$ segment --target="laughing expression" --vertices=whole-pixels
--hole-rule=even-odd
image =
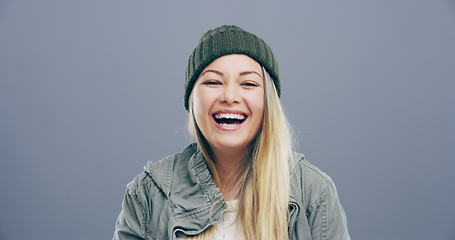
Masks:
[[[256,135],[261,125],[264,107],[264,84],[260,65],[254,60],[247,55],[237,54],[233,54],[220,57],[204,68],[196,82],[192,93],[193,109],[196,122],[205,138],[213,150],[245,150]]]

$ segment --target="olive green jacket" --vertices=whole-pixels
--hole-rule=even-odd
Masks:
[[[120,213],[117,218],[113,240],[131,239],[175,239],[180,236],[199,234],[213,224],[220,220],[226,208],[221,192],[214,183],[205,160],[197,150],[195,144],[191,144],[182,152],[166,157],[159,161],[151,161],[144,167],[144,171],[135,177],[127,186]],[[295,153],[296,164],[291,169],[291,188],[288,217],[290,239],[297,240],[343,240],[350,239],[345,214],[339,200],[335,186],[330,177],[307,161],[302,154]]]

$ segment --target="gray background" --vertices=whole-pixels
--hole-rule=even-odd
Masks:
[[[334,179],[347,214],[352,239],[455,239],[454,143],[455,15],[455,1],[408,0],[290,1],[286,2],[242,1],[182,1],[178,4],[161,1],[2,1],[0,6],[0,239],[111,239],[126,183],[141,171],[146,162],[181,150],[191,141],[185,129],[186,113],[183,106],[183,80],[187,58],[202,34],[208,29],[223,24],[236,24],[264,38],[272,47],[279,61],[283,90],[282,100],[298,141],[298,149]]]

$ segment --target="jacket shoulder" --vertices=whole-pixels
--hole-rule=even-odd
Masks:
[[[302,197],[301,201],[309,207],[311,207],[317,204],[319,199],[321,199],[326,193],[332,189],[336,189],[334,183],[331,177],[325,172],[318,167],[311,163],[301,154],[300,158],[296,159],[293,182],[292,183],[294,191],[293,192],[300,197]]]
[[[312,183],[318,185],[318,186],[327,184],[333,181],[329,175],[318,167],[311,163],[307,160],[303,159],[299,161],[299,165],[300,165],[302,169],[304,174],[303,175],[304,179],[308,181],[306,182]]]
[[[345,212],[340,202],[336,187],[331,177],[319,168],[302,158],[297,163],[296,171],[298,176],[297,180],[298,184],[294,184],[295,188],[302,203],[304,204],[307,220],[310,225],[311,231],[314,236],[322,236],[322,239],[342,239],[349,240],[350,238],[348,231]]]
[[[190,156],[194,153],[196,148],[194,144],[192,144],[187,147],[181,152],[172,154],[164,157],[157,161],[148,161],[144,168],[144,172],[166,196],[169,197],[170,192],[174,174],[175,168],[185,164],[184,162],[188,160]]]
[[[158,161],[148,161],[143,170],[138,174],[127,184],[122,205],[122,209],[117,219],[115,232],[113,239],[117,240],[124,239],[149,239],[150,236],[153,239],[161,239],[165,236],[164,231],[156,224],[162,221],[167,221],[169,216],[168,205],[163,187],[166,181],[164,181],[166,175],[162,173],[177,154],[173,154],[163,158]]]
[[[127,185],[127,193],[133,196],[137,196],[146,194],[149,195],[156,190],[162,189],[164,182],[165,176],[164,171],[171,166],[174,158],[179,153],[175,153],[164,157],[157,161],[148,161],[141,172],[134,177]]]

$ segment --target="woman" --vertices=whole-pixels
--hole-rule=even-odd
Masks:
[[[280,82],[276,60],[269,46],[260,38],[236,26],[225,25],[206,32],[189,58],[185,82],[185,107],[188,111],[188,128],[195,141],[182,152],[168,156],[157,162],[148,162],[143,171],[128,184],[121,210],[117,220],[114,239],[275,239],[350,239],[343,209],[339,202],[335,186],[330,177],[304,159],[304,155],[293,152],[290,129],[280,104]]]

